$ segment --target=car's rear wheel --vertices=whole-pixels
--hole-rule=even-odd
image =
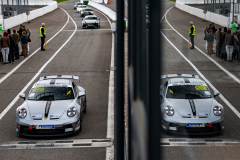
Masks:
[[[86,114],[87,109],[87,105],[86,96],[85,97],[85,103],[84,114]]]

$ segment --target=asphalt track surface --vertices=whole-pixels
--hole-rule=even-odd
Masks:
[[[204,76],[226,99],[238,112],[240,112],[239,99],[240,89],[239,91],[240,84],[228,75],[233,74],[238,79],[240,79],[240,64],[237,60],[231,63],[227,62],[221,62],[219,58],[216,58],[214,53],[211,57],[213,61],[203,54],[206,54],[205,44],[203,31],[205,26],[208,26],[210,22],[203,22],[202,19],[198,18],[180,10],[175,7],[171,8],[174,4],[173,2],[165,1],[163,6],[162,4],[162,18],[169,8],[170,9],[161,23],[162,25],[162,74],[184,73],[197,74],[196,70],[186,61],[187,58]],[[217,96],[216,100],[224,106],[225,113],[224,117],[225,131],[222,133],[214,135],[202,136],[185,136],[163,133],[162,140],[166,140],[171,143],[167,144],[162,143],[163,158],[166,159],[207,159],[239,159],[239,143],[240,137],[239,130],[240,132],[239,118],[221,98]],[[187,49],[188,43],[184,38],[188,39],[189,22],[193,21],[196,28],[195,44],[202,52],[196,49],[192,50]],[[227,70],[230,73],[228,74],[218,67],[215,63],[217,63]],[[175,30],[183,36],[183,37],[176,33]],[[186,59],[183,58],[180,53],[184,55]],[[230,141],[235,143],[227,143]],[[217,28],[221,27],[216,25]]]
[[[81,29],[82,19],[73,7],[75,1],[62,2],[58,4],[59,8],[47,14],[36,19],[32,20],[30,24],[25,24],[27,28],[31,29],[30,55],[33,55],[24,61],[23,56],[13,64],[4,65],[0,65],[0,112],[1,114],[19,93],[39,71],[42,66],[55,54],[57,55],[47,64],[38,77],[48,75],[75,75],[80,77],[80,82],[75,82],[86,89],[87,97],[87,112],[83,119],[83,128],[82,132],[70,136],[49,138],[29,138],[15,135],[15,116],[16,108],[24,102],[20,98],[16,102],[0,120],[0,145],[11,143],[26,142],[39,142],[43,140],[47,142],[58,140],[79,140],[106,139],[107,133],[108,100],[109,80],[109,70],[111,57],[112,37],[111,29],[107,18],[97,11],[93,11],[101,20],[101,29]],[[35,149],[12,149],[0,147],[0,159],[26,159],[88,159],[105,159],[106,153],[106,147],[75,148],[70,146],[62,149],[42,147]],[[40,46],[39,29],[43,22],[46,24],[47,40],[54,36],[65,24],[65,26],[47,45],[48,49],[44,52],[38,50]],[[20,65],[16,71],[9,75],[7,74],[18,65]],[[26,90],[25,94],[27,94],[33,84],[32,82]],[[64,9],[72,18],[74,22],[68,16],[62,9]],[[5,80],[1,81],[4,76]],[[17,27],[12,29],[19,29]],[[36,79],[34,83],[38,80]]]

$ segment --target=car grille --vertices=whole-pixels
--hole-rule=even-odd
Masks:
[[[177,131],[181,133],[210,133],[214,132],[221,131],[221,128],[219,123],[215,124],[213,124],[212,127],[207,127],[209,126],[203,127],[184,127],[186,126],[177,127]]]
[[[64,125],[60,127],[55,126],[55,129],[36,129],[34,128],[30,130],[29,127],[30,126],[21,126],[20,131],[21,134],[36,135],[48,135],[55,134],[53,135],[58,134],[62,134],[66,133],[65,130],[65,128],[70,128],[74,127],[70,124],[68,125]]]

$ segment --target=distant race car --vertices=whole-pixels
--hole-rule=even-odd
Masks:
[[[86,8],[86,5],[79,5],[76,10],[77,14],[78,13],[84,8]]]
[[[77,2],[76,4],[75,2],[74,9],[76,9],[77,8],[77,6],[82,5],[83,5],[83,3]]]
[[[222,105],[218,103],[214,98],[220,94],[219,92],[214,92],[214,95],[212,95],[208,87],[204,81],[200,79],[200,77],[196,75],[184,74],[172,74],[168,75],[162,75],[163,84],[161,85],[160,90],[161,104],[162,124],[161,128],[167,132],[182,134],[212,134],[224,131],[224,122],[223,124],[224,116],[224,109]]]
[[[82,28],[94,27],[95,28],[100,28],[100,18],[99,18],[95,15],[88,15],[90,16],[85,16],[85,17],[82,22]]]
[[[80,12],[80,17],[84,17],[88,15],[93,15],[93,10],[90,8],[83,8]]]
[[[76,133],[82,131],[82,122],[84,113],[86,113],[86,94],[85,89],[79,86],[71,80],[79,80],[79,77],[75,76],[65,75],[58,75],[54,76],[50,76],[40,77],[38,81],[34,84],[27,97],[25,99],[25,94],[18,95],[25,100],[23,104],[19,106],[16,110],[16,133],[20,135],[27,136],[59,136]]]

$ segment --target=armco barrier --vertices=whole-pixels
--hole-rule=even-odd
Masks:
[[[198,17],[202,19],[205,19],[205,14],[204,14],[202,9],[195,8],[187,5],[185,5],[185,0],[177,0],[177,1],[175,5],[177,8],[188,13]],[[215,13],[209,12],[207,12],[206,15],[206,20],[212,22],[213,22],[221,26],[228,27],[229,27],[230,23],[229,25],[229,18]],[[193,0],[195,3],[201,0]],[[230,21],[231,23],[231,18]]]
[[[107,7],[92,1],[89,1],[89,5],[99,10],[105,14],[112,20],[116,20],[116,12]]]
[[[186,4],[204,4],[204,0],[178,0],[178,2]],[[225,0],[225,3],[228,3],[234,1],[232,0]],[[224,3],[224,0],[220,0],[220,3]],[[211,0],[209,0],[208,2],[210,5],[211,1]],[[207,3],[207,0],[205,0],[205,3]],[[217,0],[217,3],[219,3],[219,0]],[[235,0],[235,3],[237,3],[237,0]]]
[[[27,21],[28,20],[26,19],[31,20],[41,16],[50,12],[56,9],[57,9],[58,5],[57,7],[57,2],[55,1],[51,1],[47,2],[48,6],[31,11],[30,10],[30,14],[27,19],[27,16],[25,13],[12,17],[5,19],[4,19],[4,27],[3,25],[4,30],[6,30],[23,23]],[[2,22],[2,20],[0,20],[0,22]],[[3,24],[3,23],[0,23],[2,24]]]

